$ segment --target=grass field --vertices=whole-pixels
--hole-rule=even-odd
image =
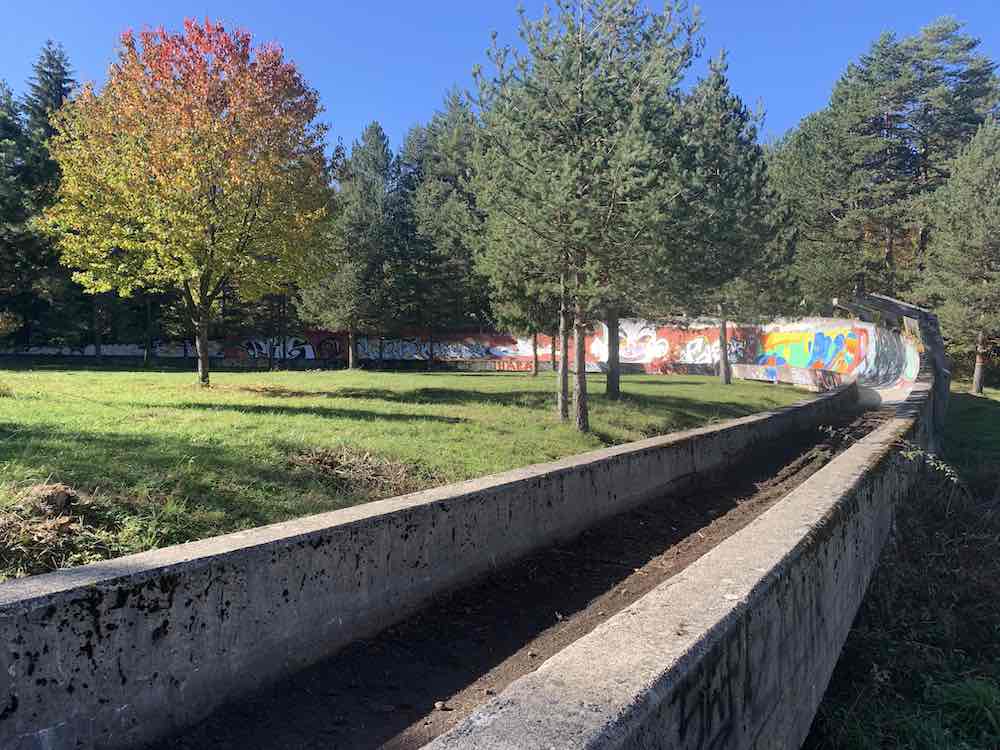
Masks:
[[[329,372],[216,373],[209,391],[196,386],[190,373],[45,370],[0,370],[0,561],[0,575],[25,574],[232,531],[570,455],[575,453],[786,405],[806,397],[800,390],[740,382],[726,388],[710,377],[629,376],[624,379],[625,398],[616,404],[603,399],[604,378],[591,376],[593,435],[582,435],[554,418],[554,375]],[[18,510],[22,493],[33,484],[63,482],[84,495],[69,520],[34,522]]]
[[[988,390],[985,398],[970,396],[965,383],[953,390],[946,429],[944,458],[950,467],[937,471],[897,514],[898,533],[892,547],[886,551],[850,635],[806,746],[811,750],[983,750],[1000,748],[1000,390]]]

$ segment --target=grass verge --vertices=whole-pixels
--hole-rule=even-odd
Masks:
[[[945,438],[945,459],[958,475],[938,469],[898,512],[895,541],[885,552],[845,646],[805,747],[814,750],[963,750],[1000,748],[1000,391],[990,390],[985,398],[974,397],[956,388],[952,395]]]
[[[0,370],[4,396],[0,404],[0,577],[26,574],[233,531],[553,459],[588,450],[782,406],[805,398],[801,391],[765,384],[739,383],[726,387],[709,377],[628,376],[624,380],[625,397],[616,403],[603,399],[604,377],[591,376],[593,434],[583,435],[554,418],[553,375],[334,372],[216,373],[210,390],[197,387],[189,373],[55,370]],[[29,486],[57,482],[66,484],[82,497],[66,516],[36,517],[20,502]]]

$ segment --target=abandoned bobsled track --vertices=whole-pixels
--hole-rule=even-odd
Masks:
[[[837,418],[834,424],[817,427],[749,448],[742,459],[721,476],[708,477],[693,490],[653,500],[590,529],[571,542],[551,547],[489,574],[480,583],[441,598],[422,611],[373,638],[353,643],[338,655],[287,680],[230,705],[188,733],[163,743],[157,750],[172,748],[331,748],[357,750],[383,747],[398,750],[419,748],[469,715],[475,708],[562,649],[629,606],[746,525],[889,415],[884,411]]]
[[[797,747],[805,735],[887,535],[896,506],[922,470],[916,447],[934,448],[946,401],[947,377],[934,318],[924,311],[881,298],[868,298],[851,312],[895,328],[899,346],[919,347],[921,368],[915,383],[881,377],[877,385],[906,401],[854,424],[854,442],[815,431],[822,425],[845,424],[868,385],[854,381],[794,407],[322,515],[0,585],[0,675],[0,745],[13,748],[136,747],[164,739],[214,744],[262,720],[240,746],[415,747],[425,742],[445,748]],[[284,694],[301,689],[328,720],[310,737],[266,733],[301,718]],[[704,483],[720,476],[728,483],[719,490]]]

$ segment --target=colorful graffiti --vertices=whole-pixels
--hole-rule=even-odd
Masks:
[[[860,377],[868,384],[882,385],[915,380],[920,364],[919,343],[907,333],[892,332],[869,323],[831,319],[809,319],[758,326],[729,325],[727,350],[730,363],[743,366],[749,377],[805,385],[829,385]],[[485,363],[489,369],[524,372],[532,366],[532,340],[491,331],[435,336],[418,335],[382,338],[360,335],[356,341],[358,358],[364,361],[412,361],[433,359],[448,363]],[[714,325],[661,325],[641,319],[622,319],[619,330],[619,353],[623,366],[648,373],[711,373],[717,370],[720,359],[719,329]],[[292,360],[346,360],[347,334],[309,330],[282,338],[253,338],[210,342],[211,356],[229,361]],[[606,370],[608,351],[606,325],[598,324],[585,343],[587,371]],[[81,348],[49,347],[3,352],[7,354],[94,356],[93,346]],[[157,357],[195,357],[192,342],[156,342],[154,350]],[[102,347],[102,356],[143,357],[143,346],[134,344],[107,344]],[[538,335],[538,359],[547,365],[552,361],[552,338]],[[800,370],[832,375],[801,375]]]
[[[761,338],[761,351],[757,359],[757,364],[773,367],[785,365],[800,368],[825,370],[845,374],[851,374],[862,361],[867,350],[868,331],[860,327],[841,326],[830,328],[816,328],[766,330]]]

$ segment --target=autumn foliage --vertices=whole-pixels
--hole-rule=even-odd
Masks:
[[[79,270],[74,277],[92,292],[180,289],[197,335],[201,381],[208,382],[207,331],[213,305],[225,289],[251,298],[275,289],[294,273],[301,253],[312,241],[326,210],[328,185],[324,152],[325,127],[314,122],[320,111],[318,97],[277,45],[254,46],[249,32],[226,30],[220,23],[186,21],[182,34],[161,29],[123,34],[119,56],[102,91],[87,87],[57,115],[52,150],[63,176],[57,202],[45,219],[58,236],[64,262]]]

